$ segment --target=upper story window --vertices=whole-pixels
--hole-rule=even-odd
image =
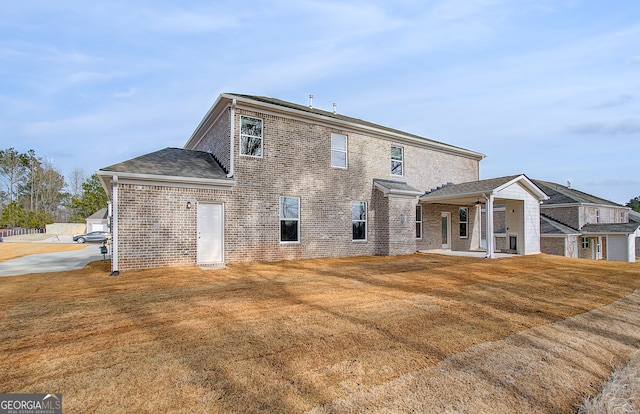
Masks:
[[[461,238],[467,238],[468,236],[468,208],[464,207],[460,207],[459,210],[459,223],[460,227],[459,230],[459,234]]]
[[[620,212],[620,223],[625,223],[627,222],[626,217],[626,216],[625,212]]]
[[[335,133],[331,133],[331,166],[334,167],[347,169],[347,136],[345,135]]]
[[[300,240],[299,236],[300,232],[300,198],[296,197],[280,197],[280,242],[299,242]]]
[[[600,209],[596,209],[596,223],[600,223]]]
[[[403,176],[403,148],[399,146],[391,146],[391,174],[394,175]]]
[[[240,154],[246,156],[259,157],[263,157],[263,119],[245,116],[241,116],[240,145]]]
[[[352,240],[367,240],[367,203],[363,201],[352,201]]]

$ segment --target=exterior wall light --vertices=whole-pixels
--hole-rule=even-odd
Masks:
[[[192,205],[190,201],[187,201],[186,208],[189,209],[190,209]]]

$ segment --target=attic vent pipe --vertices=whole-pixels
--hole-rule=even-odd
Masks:
[[[333,113],[334,115],[337,114],[337,105],[334,101],[333,106]]]
[[[309,108],[312,109],[313,109],[313,96],[311,93],[309,96]]]

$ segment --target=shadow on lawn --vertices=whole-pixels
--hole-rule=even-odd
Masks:
[[[437,263],[429,270],[428,258],[411,262],[400,272],[401,261],[381,261],[373,257],[368,265],[365,259],[360,271],[355,267],[346,268],[337,261],[335,266],[314,266],[312,261],[272,264],[252,278],[191,286],[167,287],[150,292],[147,302],[132,305],[120,300],[113,300],[113,305],[144,329],[170,354],[193,373],[189,379],[214,397],[203,410],[298,412],[394,379],[403,374],[431,366],[476,344],[499,340],[532,327],[548,324],[590,310],[582,301],[605,304],[615,300],[621,289],[602,281],[599,297],[596,289],[578,289],[581,280],[544,283],[532,275],[506,274],[491,277],[449,269]],[[543,394],[534,395],[529,387],[506,383],[488,368],[476,367],[477,376],[497,386],[509,386],[514,394],[542,410],[554,410]],[[637,344],[638,338],[574,322],[575,335],[587,332],[625,344]],[[188,318],[183,326],[172,317],[169,322],[156,309],[174,310]],[[545,354],[554,355],[554,350],[536,340],[522,337],[524,347],[540,347]],[[367,379],[368,371],[392,362],[391,371]],[[431,306],[421,310],[410,301],[418,295]],[[303,285],[316,283],[326,289],[325,297]],[[354,372],[340,371],[341,363],[354,365]],[[601,378],[601,373],[584,366],[591,376]],[[205,324],[196,330],[189,328],[191,322]],[[171,335],[167,336],[160,327],[168,324]],[[396,312],[397,316],[383,317],[386,310]],[[569,364],[581,363],[557,354]],[[549,294],[550,288],[559,286],[558,294]],[[233,268],[219,275],[233,276]],[[375,359],[384,354],[390,362]],[[449,339],[437,334],[448,331]],[[606,361],[601,357],[596,363],[603,365]],[[464,261],[464,267],[476,263]],[[186,339],[201,336],[194,342]],[[553,337],[543,338],[553,343]]]

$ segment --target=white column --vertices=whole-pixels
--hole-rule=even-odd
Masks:
[[[486,258],[494,258],[495,254],[494,225],[493,223],[494,219],[494,196],[490,195],[487,200],[486,205],[486,235],[487,239],[486,242],[487,246],[486,251]]]
[[[112,271],[111,276],[119,276],[118,263],[118,241],[119,237],[118,230],[118,212],[119,208],[118,201],[118,176],[114,175],[112,183],[113,188],[112,193],[112,207],[113,211],[112,222]]]

